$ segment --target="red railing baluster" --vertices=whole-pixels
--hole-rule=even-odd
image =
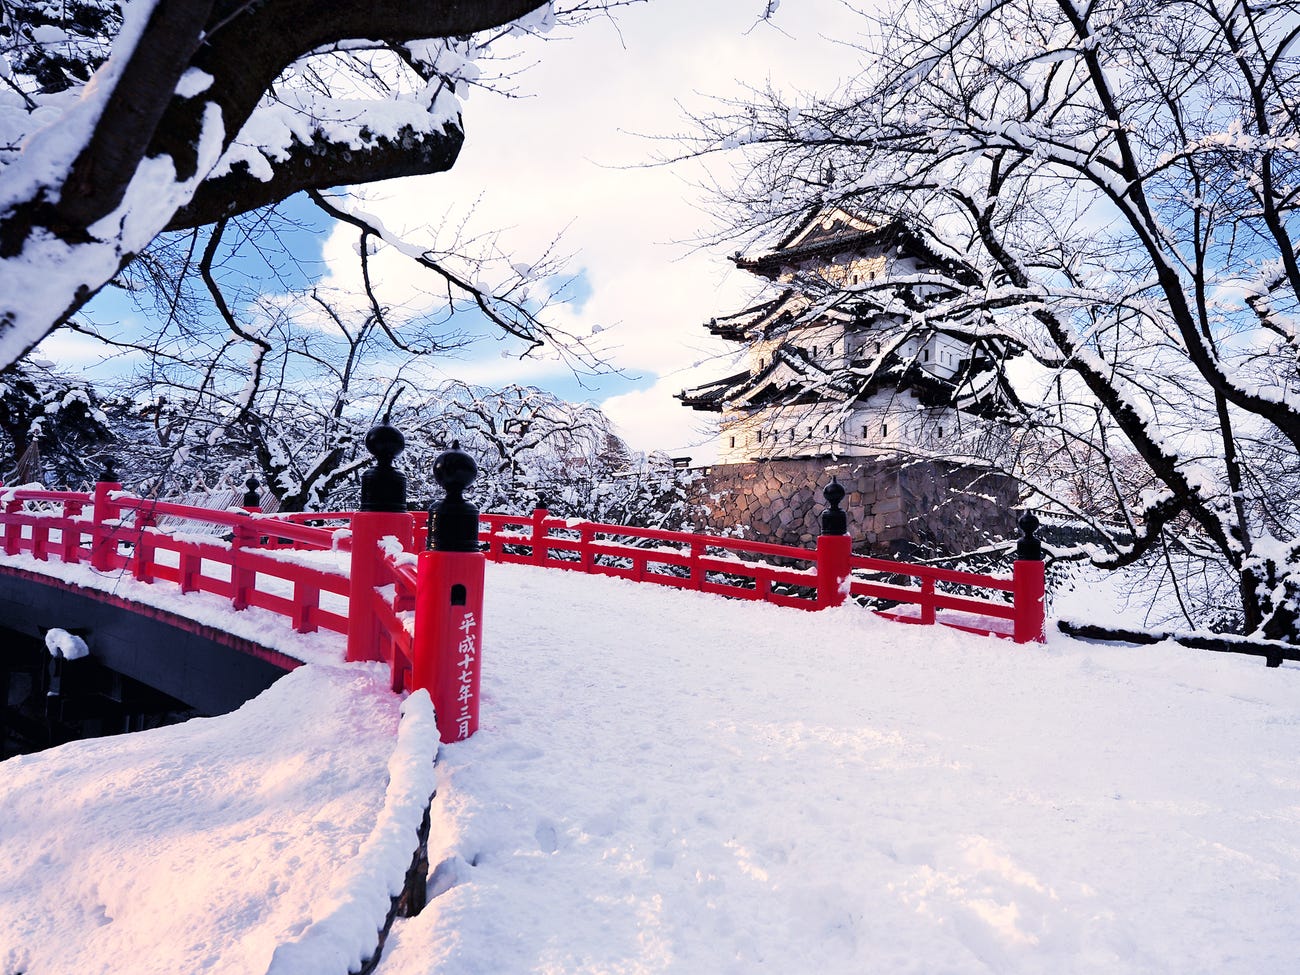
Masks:
[[[1045,569],[1043,560],[1019,559],[1013,563],[1013,577],[1015,586],[1014,601],[1015,612],[1014,625],[1014,639],[1016,643],[1045,642]]]
[[[155,519],[151,511],[136,507],[134,530],[134,576],[139,582],[152,583],[154,579],[153,570],[154,540],[151,534]]]
[[[846,581],[851,576],[852,541],[849,535],[821,534],[817,540],[816,557],[817,579],[817,602],[819,609],[842,605],[847,597]]]
[[[60,557],[65,563],[76,564],[80,563],[81,529],[79,521],[84,505],[80,499],[67,499],[63,505],[63,514],[61,532],[61,550]]]
[[[533,562],[540,565],[544,563],[546,558],[546,539],[547,529],[545,524],[550,512],[544,507],[539,507],[533,510],[531,529],[531,558]]]
[[[315,612],[319,607],[321,589],[317,585],[313,585],[302,577],[294,580],[293,609],[292,620],[295,631],[305,633],[315,632],[318,628],[313,619]]]
[[[245,609],[250,605],[250,595],[256,586],[256,571],[248,566],[245,549],[256,548],[259,537],[258,532],[250,525],[245,523],[234,526],[232,534],[230,555],[232,602],[233,608],[238,611]]]
[[[106,572],[116,568],[117,544],[117,525],[111,526],[107,522],[120,519],[121,513],[120,508],[112,499],[112,494],[121,490],[121,484],[116,482],[102,481],[96,484],[93,494],[92,517],[92,545],[91,564],[94,569]]]
[[[21,549],[23,523],[21,517],[24,501],[14,498],[5,502],[5,527],[4,550],[6,555],[17,555]]]

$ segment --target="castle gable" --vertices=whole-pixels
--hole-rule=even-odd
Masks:
[[[833,207],[825,211],[817,212],[791,236],[780,243],[776,249],[777,253],[809,247],[816,247],[837,242],[852,246],[863,234],[872,234],[880,230],[881,226],[838,207]]]

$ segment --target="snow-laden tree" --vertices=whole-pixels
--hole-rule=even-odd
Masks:
[[[264,0],[255,4],[232,0],[1,0],[0,5],[0,366],[16,360],[132,263],[161,232],[212,227],[211,237],[194,238],[198,252],[242,215],[304,191],[444,171],[454,163],[463,140],[457,95],[477,78],[476,58],[495,33],[545,30],[557,14],[544,0],[368,0]],[[527,300],[464,277],[430,248],[404,244],[344,200],[319,198],[323,207],[399,247],[439,276],[439,286],[474,303],[495,322],[531,341],[547,337]],[[577,1],[562,12],[574,17],[609,4]]]
[[[174,497],[209,488],[230,488],[252,474],[276,496],[281,511],[320,510],[334,506],[340,491],[371,459],[361,446],[368,429],[378,421],[406,385],[400,377],[432,350],[451,350],[458,340],[434,323],[401,319],[379,306],[357,308],[351,296],[317,289],[283,296],[265,296],[243,314],[232,331],[218,332],[216,342],[200,342],[194,333],[180,351],[155,350],[144,371],[121,384],[112,421],[132,430],[122,438],[122,474],[129,486],[155,496]],[[406,349],[393,353],[388,334],[400,330]]]
[[[615,433],[608,418],[592,403],[571,403],[541,388],[514,384],[495,389],[451,380],[437,387],[417,402],[401,403],[392,420],[411,440],[424,445],[432,456],[407,458],[408,472],[414,471],[421,494],[434,499],[441,492],[430,476],[433,455],[456,442],[475,459],[480,471],[471,493],[482,510],[527,513],[541,501],[561,513],[588,514],[592,487],[611,478],[632,455]]]
[[[0,371],[0,479],[12,484],[23,456],[40,457],[40,471],[31,471],[32,479],[51,487],[78,489],[98,479],[113,456],[113,435],[99,392],[79,378],[53,369],[48,364],[25,362]]]
[[[1300,462],[1300,257],[1297,253],[1300,195],[1300,4],[1247,0],[992,0],[971,6],[950,0],[913,0],[863,20],[862,73],[830,96],[801,97],[760,89],[697,121],[690,152],[740,155],[722,210],[730,233],[747,242],[819,205],[836,204],[907,223],[947,265],[947,271],[828,289],[814,314],[830,305],[871,303],[917,330],[940,330],[1026,352],[1007,370],[1022,404],[1010,426],[982,431],[990,441],[970,455],[1001,458],[1034,489],[1030,499],[1091,520],[1101,544],[1074,553],[1111,568],[1155,560],[1180,582],[1187,622],[1293,641],[1300,635]]]

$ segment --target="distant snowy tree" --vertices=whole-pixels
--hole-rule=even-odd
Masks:
[[[341,486],[370,460],[360,443],[402,385],[399,376],[429,348],[448,349],[455,341],[425,322],[391,319],[382,308],[355,308],[348,296],[317,291],[264,299],[240,319],[239,330],[261,342],[250,353],[249,344],[230,331],[219,345],[168,358],[154,356],[143,374],[124,384],[121,398],[132,406],[118,414],[135,432],[124,445],[124,472],[139,472],[132,486],[158,496],[175,496],[206,487],[238,485],[251,473],[277,497],[281,511],[318,510],[330,506]],[[397,329],[419,347],[393,356],[384,331]]]
[[[1069,553],[1114,568],[1156,560],[1180,583],[1187,623],[1288,640],[1300,638],[1300,379],[1300,77],[1300,8],[1290,2],[997,0],[972,6],[949,0],[915,0],[864,20],[863,74],[829,97],[794,98],[759,89],[702,119],[688,141],[691,154],[739,153],[736,179],[721,208],[730,233],[745,241],[818,205],[837,203],[906,220],[959,274],[861,283],[827,295],[821,307],[868,296],[922,327],[1028,352],[1009,373],[1022,405],[1008,427],[980,432],[992,442],[956,447],[974,457],[1004,457],[1032,489],[1031,499],[1090,521],[1101,543]],[[925,307],[908,306],[905,288],[926,291]]]
[[[206,0],[27,0],[0,5],[0,365],[14,362],[131,265],[162,232],[213,228],[190,243],[198,253],[246,214],[308,189],[330,213],[396,245],[401,243],[347,200],[319,197],[322,189],[447,170],[455,161],[464,138],[457,99],[477,77],[476,59],[493,33],[545,31],[558,14],[542,0],[428,0],[210,2]],[[531,304],[509,282],[500,287],[469,278],[434,245],[408,248],[450,294],[471,302],[500,326],[532,342],[550,337]],[[577,0],[559,13],[572,19],[618,3]],[[129,271],[138,279],[158,268]]]
[[[7,484],[11,481],[18,462],[34,444],[41,460],[41,480],[50,487],[78,489],[96,480],[114,456],[113,435],[98,392],[84,381],[44,365],[26,362],[0,372],[0,473]]]
[[[480,472],[472,493],[481,509],[523,513],[532,509],[540,498],[552,504],[560,500],[563,487],[592,481],[608,474],[601,462],[611,438],[617,441],[607,417],[592,403],[570,403],[540,388],[513,384],[497,389],[452,381],[435,388],[418,402],[410,404],[393,419],[412,439],[426,443],[436,452],[446,448],[454,441],[475,458]],[[423,490],[435,497],[439,490],[426,473]]]

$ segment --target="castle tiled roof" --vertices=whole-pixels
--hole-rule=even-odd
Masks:
[[[803,348],[784,345],[775,351],[772,361],[757,373],[742,372],[675,394],[683,404],[699,411],[718,412],[732,408],[750,408],[769,403],[788,405],[824,400],[844,402],[866,399],[879,389],[912,390],[924,406],[951,406],[976,415],[994,416],[1017,400],[995,363],[995,358],[985,349],[962,361],[951,378],[924,369],[923,365],[892,352],[873,368],[869,362],[858,360],[845,369],[828,370],[819,365]]]
[[[783,268],[817,258],[829,259],[844,253],[894,247],[960,280],[969,275],[969,269],[954,259],[940,254],[904,222],[897,218],[876,222],[834,207],[828,216],[820,211],[812,211],[770,251],[751,257],[736,255],[734,261],[737,267],[769,278],[775,278],[781,274]]]

